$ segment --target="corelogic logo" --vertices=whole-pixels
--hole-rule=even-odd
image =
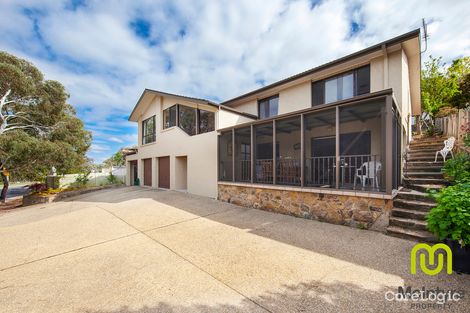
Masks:
[[[452,274],[452,253],[449,247],[442,243],[436,244],[432,246],[424,243],[420,243],[415,245],[411,251],[410,260],[410,268],[411,274],[416,274],[417,269],[417,257],[418,251],[423,251],[419,256],[419,264],[423,273],[432,276],[436,275],[441,272],[444,266],[444,253],[447,258],[447,274]],[[437,254],[437,264],[435,264],[435,255],[437,250],[442,249],[441,253]],[[428,264],[431,266],[436,267],[433,269],[429,269]],[[429,259],[429,262],[426,262],[426,255]]]

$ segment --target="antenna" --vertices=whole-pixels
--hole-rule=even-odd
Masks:
[[[428,40],[429,36],[427,32],[427,24],[424,18],[422,18],[423,37],[425,43],[425,47],[424,51],[421,51],[421,54],[425,53],[427,51],[428,45]]]

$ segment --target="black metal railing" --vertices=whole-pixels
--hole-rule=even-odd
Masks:
[[[251,160],[239,160],[238,165],[236,169],[236,180],[242,182],[250,182],[251,180]]]
[[[381,190],[382,188],[381,182],[382,164],[378,155],[371,155],[368,154],[364,155],[340,155],[340,181],[339,187],[344,189],[363,190]]]
[[[306,158],[305,171],[305,185],[307,186],[324,187],[335,188],[335,164],[336,156],[327,156],[325,157],[314,157]]]
[[[272,184],[273,182],[273,160],[271,159],[256,159],[255,162],[255,182]]]
[[[276,164],[276,183],[283,185],[300,185],[301,181],[301,164],[299,159],[277,159]]]

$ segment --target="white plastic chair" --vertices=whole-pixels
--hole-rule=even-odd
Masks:
[[[446,157],[449,151],[453,158],[453,154],[452,151],[455,141],[455,137],[450,137],[446,140],[444,140],[444,148],[436,152],[435,159],[434,163],[435,162],[437,162],[438,154],[441,154],[442,157],[444,162],[446,161]]]
[[[366,179],[368,179],[372,180],[373,184],[377,189],[379,188],[378,179],[378,174],[381,170],[382,166],[380,161],[370,161],[364,163],[357,169],[356,170],[354,181],[354,189],[356,188],[356,184],[358,177],[361,182],[361,183],[364,189],[365,187]]]

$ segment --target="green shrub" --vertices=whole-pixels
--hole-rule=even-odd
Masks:
[[[470,181],[463,181],[443,189],[437,192],[431,192],[431,196],[435,198],[437,202],[437,206],[433,208],[427,216],[427,228],[433,233],[437,235],[440,240],[448,238],[459,242],[461,246],[470,245]]]
[[[464,142],[465,146],[470,147],[470,132],[469,132],[465,135],[464,140]]]
[[[120,184],[122,183],[120,179],[111,172],[110,172],[107,178],[107,182],[110,184]]]
[[[470,158],[468,154],[464,153],[458,153],[452,159],[448,159],[443,166],[442,170],[446,179],[452,182],[458,182],[470,179]]]
[[[429,125],[427,129],[426,129],[424,133],[426,137],[432,137],[440,135],[442,135],[442,130],[440,130],[436,125],[430,124],[432,125]]]
[[[88,172],[82,173],[77,175],[77,176],[74,183],[72,185],[75,187],[82,187],[86,186],[89,181],[89,177],[90,173],[88,170]]]

